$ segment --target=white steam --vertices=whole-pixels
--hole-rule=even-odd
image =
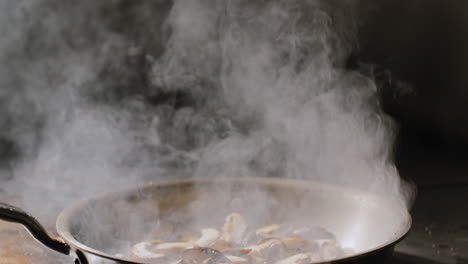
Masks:
[[[126,23],[107,19],[125,9],[119,1],[9,1],[0,3],[0,64],[0,90],[2,138],[13,143],[14,157],[2,157],[8,160],[1,175],[0,198],[15,196],[27,210],[45,217],[55,213],[69,202],[89,194],[135,183],[156,180],[177,170],[193,171],[193,176],[270,176],[312,179],[340,184],[401,197],[400,179],[391,159],[393,132],[391,121],[381,112],[374,83],[360,74],[344,70],[343,63],[352,47],[355,21],[347,12],[356,8],[358,1],[283,0],[261,1],[219,1],[211,0],[175,1],[164,24],[159,23],[163,2],[132,4],[144,6],[135,10],[154,10],[154,17],[146,14],[138,30],[149,34],[135,37],[124,30],[115,30],[112,23]],[[163,42],[164,50],[157,50],[161,43],[146,43],[155,39]]]
[[[137,96],[130,96],[119,101],[112,98],[115,88],[128,78],[119,72],[117,67],[123,67],[127,50],[130,45],[123,37],[112,33],[106,28],[98,13],[103,4],[87,1],[76,3],[64,1],[15,1],[2,3],[0,31],[4,32],[0,49],[1,69],[0,73],[3,125],[2,137],[13,144],[17,158],[3,157],[10,160],[2,178],[2,197],[9,200],[16,198],[19,204],[41,218],[52,216],[71,201],[96,192],[144,181],[144,169],[157,176],[160,172],[154,160],[157,154],[148,150],[152,146],[159,146],[159,139],[157,134],[158,118]]]
[[[376,86],[373,81],[360,74],[343,70],[343,63],[350,49],[355,25],[352,18],[337,10],[355,10],[358,1],[331,2],[327,1],[197,1],[176,1],[168,21],[171,34],[165,54],[153,67],[154,82],[167,88],[181,89],[191,93],[212,93],[206,104],[219,104],[227,112],[236,126],[224,138],[211,141],[206,148],[197,150],[201,157],[196,176],[275,176],[312,179],[340,184],[400,197],[400,181],[392,160],[393,130],[391,120],[381,112]],[[219,88],[216,94],[211,92],[211,85]]]

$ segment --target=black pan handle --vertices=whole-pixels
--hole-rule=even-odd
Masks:
[[[86,264],[88,263],[83,253],[77,250],[76,252],[64,241],[61,239],[53,236],[49,234],[42,225],[38,222],[36,218],[25,212],[21,209],[4,203],[0,203],[0,220],[16,223],[23,225],[31,234],[34,238],[47,247],[51,249],[66,255],[76,255],[75,264]]]

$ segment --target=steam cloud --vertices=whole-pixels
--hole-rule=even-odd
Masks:
[[[391,121],[380,109],[377,88],[372,80],[358,73],[345,70],[344,63],[352,48],[356,31],[353,13],[359,1],[282,0],[262,1],[219,1],[211,0],[175,1],[172,6],[163,1],[79,1],[38,0],[34,1],[5,1],[0,3],[0,63],[1,146],[3,150],[0,199],[15,199],[32,213],[44,218],[55,214],[69,202],[92,193],[170,176],[189,175],[194,177],[245,176],[265,176],[303,178],[335,183],[387,194],[403,201],[401,183],[391,157],[394,132]]]

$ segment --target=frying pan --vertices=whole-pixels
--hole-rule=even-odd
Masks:
[[[204,179],[176,180],[133,187],[88,198],[66,208],[57,216],[56,227],[60,238],[53,237],[31,216],[20,209],[6,204],[0,204],[0,219],[24,225],[36,239],[44,245],[61,253],[74,256],[77,264],[85,264],[96,260],[100,263],[145,263],[123,257],[117,253],[146,237],[157,221],[169,215],[176,215],[182,226],[202,221],[210,221],[234,209],[233,200],[242,200],[246,203],[237,204],[237,210],[242,210],[255,221],[282,221],[294,219],[320,226],[332,232],[343,245],[354,249],[355,254],[321,263],[384,263],[392,253],[394,247],[409,231],[411,224],[411,218],[404,204],[390,198],[358,190],[310,181],[275,178],[251,178]]]

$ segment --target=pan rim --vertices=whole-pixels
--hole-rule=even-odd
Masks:
[[[56,228],[58,233],[72,248],[106,259],[121,262],[119,263],[140,264],[145,264],[145,262],[137,261],[114,256],[92,248],[75,239],[69,228],[71,221],[71,216],[77,211],[94,200],[102,199],[102,198],[123,193],[136,192],[145,189],[190,183],[243,182],[279,184],[284,185],[296,186],[301,185],[303,188],[304,184],[311,186],[322,187],[322,188],[339,190],[340,192],[363,193],[384,199],[386,198],[372,193],[368,193],[341,186],[308,180],[277,178],[255,177],[221,178],[184,178],[165,180],[143,184],[129,186],[116,190],[97,194],[78,201],[67,207],[58,215],[56,222]],[[393,246],[405,238],[411,229],[412,223],[412,218],[408,210],[404,220],[404,225],[399,232],[395,233],[393,237],[387,242],[357,253],[345,257],[337,258],[321,262],[316,262],[313,264],[339,263],[351,260],[359,259]]]

